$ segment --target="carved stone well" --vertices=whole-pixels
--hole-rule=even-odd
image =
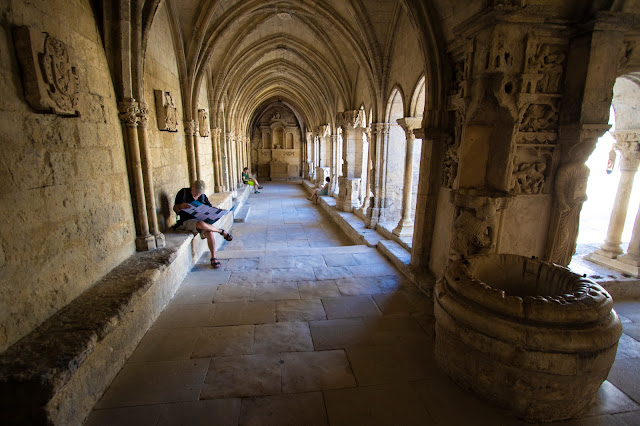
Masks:
[[[542,422],[571,418],[579,415],[590,407],[601,384],[605,380],[614,361],[622,327],[614,310],[611,296],[597,284],[555,264],[515,255],[497,254],[475,256],[452,263],[436,286],[435,299],[436,341],[435,355],[440,367],[461,386],[529,421]]]

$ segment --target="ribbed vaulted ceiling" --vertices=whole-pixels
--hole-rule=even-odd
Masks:
[[[213,118],[220,120],[223,102],[225,117],[232,117],[236,131],[247,131],[252,120],[270,103],[280,99],[289,106],[306,126],[333,122],[336,112],[353,106],[356,84],[364,85],[370,99],[375,100],[383,72],[383,60],[399,14],[406,13],[398,0],[308,0],[269,2],[262,0],[171,0],[173,9],[177,14],[184,43],[188,77],[195,88],[206,78],[209,82],[209,98],[218,104],[211,105]]]

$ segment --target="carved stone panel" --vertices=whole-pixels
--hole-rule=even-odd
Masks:
[[[167,92],[160,90],[154,90],[154,94],[155,100],[157,121],[159,130],[164,131],[177,132],[178,116],[177,110],[172,95],[167,90]]]
[[[208,113],[206,109],[199,109],[198,112],[199,129],[199,133],[201,137],[208,137],[210,134],[210,129],[209,122]]]
[[[73,49],[54,37],[27,26],[21,26],[14,30],[16,54],[21,67],[26,101],[37,111],[69,116],[78,116],[78,98],[79,90],[78,73]]]

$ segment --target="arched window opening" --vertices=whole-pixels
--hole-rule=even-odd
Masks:
[[[388,138],[385,145],[383,153],[386,164],[382,197],[386,200],[379,225],[391,231],[395,227],[402,215],[402,203],[403,197],[405,152],[406,148],[406,136],[404,130],[396,121],[404,117],[404,102],[402,93],[397,87],[392,90],[387,104],[385,121],[389,124],[389,129]]]
[[[586,163],[590,170],[587,188],[587,198],[581,212],[576,254],[570,267],[586,269],[587,275],[599,275],[590,268],[597,269],[595,264],[627,274],[640,277],[640,224],[635,225],[640,217],[640,176],[637,172],[640,161],[640,142],[638,138],[640,131],[640,85],[637,79],[628,76],[618,77],[615,84],[609,123],[613,127],[598,140],[594,151]],[[581,261],[583,257],[591,262]]]

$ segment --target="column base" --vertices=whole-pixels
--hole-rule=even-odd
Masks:
[[[164,234],[160,233],[156,233],[158,234],[154,234],[155,241],[156,245],[156,248],[161,248],[165,247],[166,243],[165,242],[165,238]]]
[[[413,237],[414,229],[414,225],[413,221],[409,219],[405,221],[401,219],[397,226],[393,229],[392,233],[399,237]]]
[[[596,250],[594,253],[598,254],[598,255],[612,259],[614,259],[623,253],[619,246],[608,245],[605,243],[601,248]]]
[[[634,277],[640,277],[640,266],[634,266],[628,263],[626,263],[617,259],[613,259],[599,254],[597,252],[593,252],[584,256],[584,259],[599,265],[621,272],[626,273]]]
[[[214,187],[214,192],[218,193],[223,192],[225,192],[225,188],[222,186],[217,186],[219,185],[215,186]]]
[[[627,253],[627,254],[620,256],[617,257],[617,260],[621,262],[629,265],[635,267],[640,267],[640,258],[631,254]]]
[[[149,234],[144,236],[137,236],[135,242],[136,247],[136,251],[140,252],[152,250],[156,248],[156,238],[152,235]]]

